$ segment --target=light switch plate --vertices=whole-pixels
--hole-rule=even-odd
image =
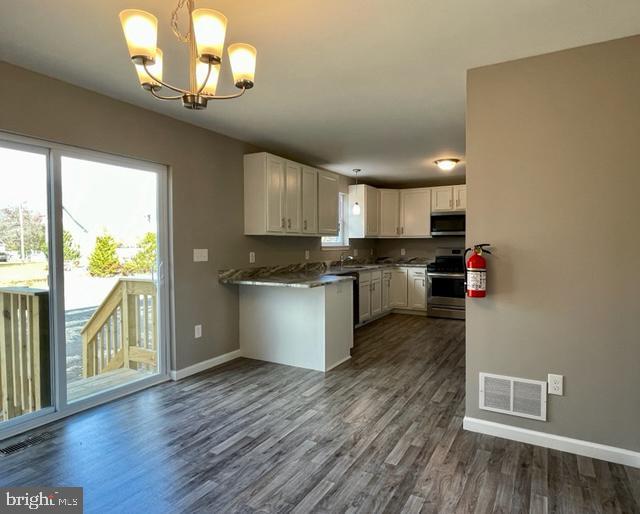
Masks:
[[[310,252],[309,250],[305,250],[305,260],[309,260],[310,258]]]
[[[199,325],[195,325],[194,330],[194,336],[197,340],[198,339],[202,337],[202,325],[198,324]]]
[[[208,260],[208,249],[194,249],[193,252],[193,261],[196,262],[207,262]]]
[[[373,256],[374,255],[374,251],[372,247],[370,250],[370,256]]]
[[[555,374],[548,374],[548,394],[563,396],[563,376]]]
[[[405,256],[406,254],[406,250],[403,248],[401,248],[400,252],[401,256]]]
[[[255,252],[251,251],[250,253],[249,251],[249,262],[250,264],[255,263]]]
[[[354,249],[353,252],[353,256],[356,257],[358,256],[358,249]]]

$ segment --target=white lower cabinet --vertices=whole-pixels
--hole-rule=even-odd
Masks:
[[[410,268],[408,272],[408,308],[418,310],[426,310],[426,277],[424,269],[412,269]]]
[[[393,268],[389,269],[361,272],[359,274],[358,300],[359,304],[359,324],[365,323],[390,312],[394,309],[399,309],[419,311],[426,311],[426,276],[424,268]]]
[[[374,271],[371,275],[371,316],[374,317],[379,316],[382,312],[382,271]]]
[[[390,300],[390,295],[391,277],[392,275],[390,270],[384,270],[382,274],[382,312],[385,313],[391,311]]]
[[[371,273],[367,272],[368,273],[359,273],[359,324],[367,321],[372,318],[371,311]]]
[[[390,298],[389,302],[391,308],[407,308],[407,268],[396,268],[391,271],[390,290]]]

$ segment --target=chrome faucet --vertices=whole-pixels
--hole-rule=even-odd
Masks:
[[[353,261],[354,259],[354,257],[350,255],[347,255],[343,253],[340,256],[340,268],[343,269],[345,260],[349,260]]]

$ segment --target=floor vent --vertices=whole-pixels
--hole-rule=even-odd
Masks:
[[[480,409],[540,420],[546,421],[547,398],[546,394],[547,386],[546,382],[484,373],[480,373]]]
[[[54,434],[47,432],[43,432],[35,436],[29,437],[22,441],[0,448],[0,454],[6,455],[10,455],[17,452],[29,447],[34,446],[41,443],[53,438]]]

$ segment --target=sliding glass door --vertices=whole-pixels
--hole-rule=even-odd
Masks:
[[[48,182],[48,151],[35,147],[5,144],[0,146],[0,400],[0,427],[21,417],[34,414],[51,405],[51,369],[49,327],[49,263],[47,186]]]
[[[31,146],[19,138],[0,134],[0,395],[3,404],[0,413],[0,438],[8,428],[14,434],[21,419],[60,416],[166,379],[167,295],[164,274],[167,253],[166,168],[158,165],[35,141]]]
[[[63,154],[61,160],[62,206],[63,232],[67,399],[72,402],[158,373],[158,304],[157,300],[158,178],[156,173],[85,158],[68,157]]]

